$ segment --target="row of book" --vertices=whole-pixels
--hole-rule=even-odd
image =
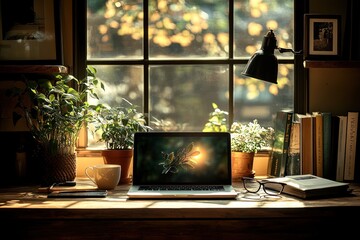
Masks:
[[[329,112],[314,112],[310,114],[299,114],[291,112],[278,112],[275,119],[275,138],[272,153],[269,160],[268,173],[269,177],[281,177],[293,175],[310,174],[329,179],[339,181],[356,182],[360,181],[360,156],[359,123],[359,112],[349,112],[343,116],[334,115]]]

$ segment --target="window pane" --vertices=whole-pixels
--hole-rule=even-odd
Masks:
[[[246,77],[240,74],[244,67],[244,65],[237,65],[236,67],[234,81],[234,121],[243,122],[249,122],[256,118],[257,118],[260,124],[266,126],[273,126],[273,119],[277,111],[286,110],[293,110],[294,102],[294,83],[293,76],[294,66],[291,64],[279,64],[278,79],[278,84],[273,84],[255,79]]]
[[[260,47],[264,36],[269,29],[273,29],[276,36],[278,47],[293,48],[294,20],[294,0],[234,0],[234,11],[229,13],[229,1],[215,1],[205,0],[189,1],[171,0],[173,1],[157,0],[142,1],[138,0],[106,0],[102,1],[88,0],[88,37],[87,60],[102,60],[101,65],[94,66],[98,71],[97,75],[106,85],[106,93],[99,93],[102,102],[114,106],[118,105],[123,97],[140,107],[140,111],[144,110],[143,104],[149,107],[148,117],[150,126],[158,130],[156,120],[168,124],[166,130],[201,131],[209,118],[209,114],[213,111],[212,103],[216,103],[221,110],[226,111],[233,109],[233,121],[250,122],[256,117],[263,126],[273,126],[273,118],[277,111],[293,109],[294,101],[294,64],[279,64],[278,84],[273,84],[246,77],[240,74],[245,65],[236,65],[232,68],[233,61],[229,57],[248,59]],[[292,53],[281,53],[274,51],[278,58],[294,59]],[[149,55],[144,54],[143,36],[148,36]],[[234,32],[234,49],[229,48],[229,32]],[[148,7],[149,13],[147,20],[143,15],[143,4]],[[233,102],[229,102],[230,87],[233,83]],[[97,145],[96,140],[89,134],[90,146]],[[188,60],[182,65],[175,61],[181,58]],[[229,25],[229,14],[233,14],[234,23]],[[162,65],[154,60],[166,59],[167,63]],[[229,74],[234,75],[234,84],[229,77]],[[122,62],[131,59],[140,60],[133,63],[130,61]],[[144,94],[144,86],[149,92]]]
[[[169,57],[178,58],[218,57],[228,58],[229,35],[228,10],[228,1],[210,1],[206,0],[190,1],[176,1],[150,0],[149,17],[149,36],[150,58],[165,58]]]
[[[294,21],[294,4],[292,0],[235,0],[234,11],[234,40],[235,46],[234,57],[250,57],[256,50],[260,49],[263,38],[270,29],[274,30],[275,35],[277,39],[277,43],[278,47],[293,49]],[[289,57],[293,58],[293,54],[289,53],[280,54],[277,50],[275,53],[279,57]]]
[[[97,71],[96,77],[104,83],[105,87],[105,91],[101,90],[98,91],[99,101],[91,98],[88,100],[92,104],[103,103],[112,106],[117,106],[121,105],[123,101],[122,99],[125,98],[135,105],[139,106],[138,111],[143,113],[143,66],[123,66],[101,65],[94,66]],[[89,147],[103,146],[103,143],[98,143],[99,136],[93,136],[91,125],[88,134],[88,141]]]
[[[142,46],[143,36],[143,14],[142,1],[138,0],[108,1],[99,1],[93,0],[87,2],[87,59],[106,58],[118,58],[118,59],[131,57],[135,58],[139,58],[143,57],[143,50]]]
[[[212,102],[216,103],[223,111],[228,111],[228,94],[229,90],[228,67],[225,65],[194,65],[182,66],[179,65],[175,66],[152,66],[150,69],[150,119],[152,122],[155,118],[160,120],[169,121],[173,129],[166,130],[174,130],[201,131],[209,118],[209,113],[213,111]]]

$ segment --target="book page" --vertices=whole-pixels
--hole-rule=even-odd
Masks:
[[[289,185],[298,189],[304,190],[319,189],[320,189],[343,186],[350,185],[347,183],[339,182],[327,179],[312,175],[309,174],[305,175],[299,175],[289,176],[281,178],[277,178],[269,179],[268,180],[272,181],[283,182]]]

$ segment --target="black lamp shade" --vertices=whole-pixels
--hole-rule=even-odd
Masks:
[[[246,76],[251,77],[269,82],[277,84],[278,64],[278,62],[276,56],[272,53],[266,53],[262,50],[259,50],[255,52],[255,53],[250,59],[245,67],[245,68],[242,73],[242,74]]]
[[[264,37],[262,43],[261,49],[255,52],[255,54],[251,57],[242,73],[243,75],[251,77],[273,83],[277,84],[278,62],[273,50],[277,49],[277,41],[275,35],[271,29]]]

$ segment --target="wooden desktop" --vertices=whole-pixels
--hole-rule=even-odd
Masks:
[[[120,185],[105,198],[89,198],[53,199],[47,198],[46,194],[38,192],[37,186],[16,186],[1,189],[0,198],[0,231],[3,236],[10,236],[14,239],[159,239],[306,239],[316,239],[339,236],[343,239],[357,234],[358,223],[357,218],[360,214],[360,184],[350,184],[353,191],[351,196],[311,200],[303,200],[284,195],[279,198],[254,198],[240,193],[236,200],[208,200],[204,199],[194,200],[129,200],[126,195],[129,185]],[[242,192],[242,187],[240,183],[234,183],[235,190]],[[87,180],[77,179],[78,184],[91,184]]]

